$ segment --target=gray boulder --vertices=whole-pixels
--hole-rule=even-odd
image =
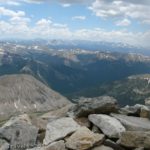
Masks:
[[[69,110],[68,115],[76,117],[86,117],[90,114],[100,114],[98,113],[108,114],[112,112],[117,112],[118,108],[116,99],[112,98],[114,97],[104,96],[99,96],[101,97],[89,98],[84,98],[80,99],[76,105],[75,105]]]
[[[45,144],[43,145],[48,145],[53,142],[57,140],[62,139],[68,135],[74,132],[80,127],[73,119],[68,117],[63,117],[65,118],[61,118],[48,123],[47,126],[45,138],[43,143]]]
[[[122,132],[126,131],[125,130],[124,126],[122,126],[122,124],[116,119],[107,115],[101,114],[91,114],[93,115],[89,115],[89,117],[88,117],[91,122],[95,125],[101,129],[104,134],[111,138],[119,138]]]
[[[146,118],[135,117],[122,115],[118,114],[111,114],[111,116],[115,117],[117,119],[124,125],[127,130],[134,131],[146,131],[150,130],[150,120]]]
[[[27,119],[29,119],[26,114],[22,116],[12,118],[5,124],[0,128],[0,138],[5,139],[10,143],[10,149],[13,150],[23,150],[27,148],[34,147],[36,145],[36,141],[38,133],[38,129],[34,126],[31,123],[30,125],[30,120]]]

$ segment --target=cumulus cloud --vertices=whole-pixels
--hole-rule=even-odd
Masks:
[[[150,48],[150,41],[149,43],[150,35],[150,31],[142,32],[135,32],[137,33],[126,31],[120,30],[116,30],[110,31],[103,29],[99,28],[87,29],[77,29],[73,31],[65,24],[61,24],[58,22],[53,22],[51,19],[43,18],[40,19],[35,22],[32,22],[32,25],[30,24],[31,18],[27,16],[25,12],[21,11],[16,11],[9,9],[0,6],[0,15],[8,17],[4,20],[0,20],[0,34],[4,36],[0,38],[16,38],[14,37],[21,38],[52,38],[50,39],[56,38],[86,40],[102,41],[113,42],[121,42],[137,46],[142,46]],[[137,0],[137,1],[133,0],[129,1],[129,0],[124,1],[122,0],[94,0],[89,8],[96,16],[107,19],[114,18],[120,21],[114,22],[119,26],[127,26],[131,24],[131,19],[135,19],[139,20],[143,23],[150,23],[150,15],[146,15],[150,13],[148,2],[145,0],[141,1]],[[26,2],[39,3],[43,1],[27,0],[18,0],[18,2]],[[83,16],[74,16],[72,19],[84,20],[87,17]],[[69,4],[80,3],[84,3],[85,1],[78,1],[69,1]],[[62,4],[67,4],[68,0],[56,0]],[[47,0],[47,2],[51,2],[49,1]]]
[[[150,2],[147,0],[139,1],[141,0],[130,0],[132,1],[126,0],[128,1],[120,0],[95,0],[89,8],[91,10],[92,10],[95,15],[102,18],[111,18],[109,17],[122,18],[128,17],[130,18],[137,19],[139,21],[143,22],[148,23],[150,19],[150,16],[146,14],[150,14],[150,8],[149,10],[150,4]]]
[[[78,29],[74,31],[73,31],[66,25],[53,22],[51,20],[43,18],[43,19],[38,20],[34,25],[35,26],[30,26],[30,25],[27,20],[18,21],[18,23],[14,24],[12,18],[8,21],[0,21],[0,34],[3,35],[3,38],[11,37],[15,38],[28,38],[26,39],[35,38],[52,39],[56,38],[60,39],[62,38],[68,40],[72,39],[72,40],[76,39],[81,40],[102,41],[111,42],[120,42],[125,43],[136,46],[140,46],[148,48],[150,48],[150,42],[149,44],[150,35],[150,31],[144,32],[138,32],[134,33],[121,30],[108,31],[100,28],[88,29]]]
[[[125,18],[125,19],[118,21],[116,23],[117,26],[128,26],[132,23],[131,22],[130,20]]]
[[[4,7],[0,7],[0,15],[4,16],[17,17],[21,17],[25,16],[25,12],[23,11],[12,11],[14,10],[7,9]]]
[[[86,16],[76,16],[72,17],[72,20],[85,20],[86,18]]]

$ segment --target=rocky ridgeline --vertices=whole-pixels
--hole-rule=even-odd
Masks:
[[[119,108],[115,99],[107,96],[92,98],[86,98],[82,99],[76,104],[68,105],[58,110],[52,111],[38,117],[30,116],[25,114],[12,118],[7,122],[0,128],[0,150],[139,150],[150,149],[150,110],[148,105],[142,105],[138,104],[134,106],[127,106],[123,108]],[[145,104],[149,104],[147,100]]]

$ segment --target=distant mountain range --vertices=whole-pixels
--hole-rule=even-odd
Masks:
[[[51,49],[56,49],[54,50],[63,49],[68,49],[66,50],[75,49],[83,49],[95,51],[106,51],[115,52],[132,53],[141,53],[145,55],[150,55],[150,50],[143,47],[138,47],[124,43],[117,43],[102,41],[96,41],[78,40],[63,40],[59,39],[47,40],[40,39],[26,40],[22,40],[18,39],[20,40],[4,40],[0,42],[2,43],[6,43],[6,42],[18,44],[29,45],[37,45],[47,47]]]
[[[38,41],[6,41],[0,42],[0,75],[13,74],[29,74],[41,81],[48,86],[64,95],[66,95],[70,98],[72,93],[77,93],[86,89],[90,89],[111,83],[117,80],[123,80],[129,76],[133,75],[144,74],[150,74],[150,57],[142,54],[136,53],[125,53],[117,52],[105,51],[106,49],[93,50],[89,50],[76,48],[63,48],[63,45],[60,49],[57,45],[61,45],[62,41],[53,40],[53,41]],[[53,49],[52,45],[57,47]],[[87,43],[87,46],[91,43]],[[124,47],[127,51],[129,50]]]

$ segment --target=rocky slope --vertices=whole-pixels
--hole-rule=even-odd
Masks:
[[[105,96],[107,97],[98,97],[94,99],[83,99],[79,102],[72,106],[68,107],[69,109],[64,108],[56,110],[51,113],[51,111],[48,119],[42,117],[46,115],[36,117],[30,116],[26,114],[11,118],[11,119],[7,122],[0,128],[0,149],[3,150],[150,150],[150,105],[141,105],[129,106],[123,108],[119,108],[115,99],[111,97]],[[60,111],[64,112],[61,115]],[[146,104],[147,104],[148,100],[146,100]]]
[[[38,112],[50,110],[54,110],[70,103],[67,99],[51,89],[33,77],[29,75],[19,74],[21,75],[9,75],[1,76],[0,79],[0,117],[8,116],[13,115],[17,113],[30,112]]]

